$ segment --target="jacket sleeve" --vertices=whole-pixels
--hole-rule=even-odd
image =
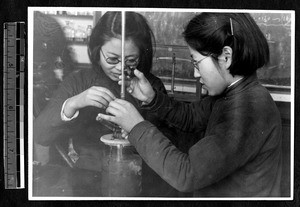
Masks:
[[[143,106],[143,108],[160,117],[160,119],[165,120],[173,126],[185,132],[192,132],[201,131],[205,130],[210,116],[215,99],[214,97],[207,97],[200,101],[195,102],[191,103],[180,102],[173,99],[169,97],[165,94],[155,89],[156,93],[156,97],[150,105]]]
[[[155,76],[151,73],[149,73],[146,78],[147,78],[151,85],[155,90],[159,91],[164,94],[167,94],[167,91],[163,83],[160,78],[159,78]]]
[[[277,134],[280,134],[280,125],[272,115],[272,111],[267,115],[259,116],[267,111],[265,106],[253,107],[244,107],[248,105],[244,102],[235,105],[231,104],[222,107],[216,106],[211,117],[213,125],[208,126],[209,133],[190,148],[188,153],[184,153],[179,150],[153,125],[150,122],[144,121],[136,125],[131,131],[128,138],[145,162],[168,183],[179,191],[188,192],[198,190],[217,182],[228,176],[251,160],[255,158],[261,150],[267,139]],[[269,153],[278,145],[279,139],[276,139],[265,152],[266,158],[260,159],[267,159]],[[252,106],[257,105],[256,101]]]
[[[170,140],[163,135],[154,125],[147,121],[144,121],[135,126],[130,133],[128,138],[132,145],[134,145],[137,151],[144,161],[163,179],[176,189],[180,191],[188,191],[193,184],[193,170],[192,170],[188,154],[182,153],[172,144]]]
[[[233,163],[235,157],[242,161],[237,152],[240,151],[237,147],[236,143],[232,143],[233,145],[224,144],[230,137],[223,137],[223,142],[221,137],[215,136],[204,137],[189,149],[188,153],[184,153],[177,148],[153,125],[150,122],[144,121],[135,126],[131,132],[128,139],[135,147],[137,151],[144,161],[163,179],[180,192],[192,192],[208,186],[224,178],[236,169],[238,165],[237,163]],[[244,146],[238,146],[242,148]]]
[[[160,126],[167,126],[167,125],[164,119],[161,118],[155,111],[151,111],[146,109],[143,107],[141,107],[140,110],[141,113],[145,119],[149,121],[156,126],[161,129]],[[167,94],[167,92],[164,85],[161,80],[157,77],[150,73],[147,76],[147,78],[154,90],[161,92],[159,93]]]
[[[78,80],[78,75],[72,74],[63,82],[50,100],[46,107],[39,115],[34,121],[33,126],[33,137],[35,142],[41,145],[45,146],[49,145],[59,136],[66,136],[71,134],[72,130],[71,131],[70,126],[74,121],[74,120],[66,122],[61,119],[61,111],[63,103],[69,98],[73,96],[82,90],[82,84],[83,84],[82,80]],[[81,84],[75,84],[79,82]]]

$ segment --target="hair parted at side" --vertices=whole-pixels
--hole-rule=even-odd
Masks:
[[[147,75],[150,71],[152,67],[153,49],[153,44],[155,41],[153,33],[145,17],[138,13],[132,12],[126,12],[125,15],[126,18],[125,23],[125,40],[129,40],[133,41],[138,48],[140,54],[139,63],[137,67],[140,71]],[[108,41],[112,38],[116,38],[121,39],[122,21],[121,12],[106,12],[99,20],[92,32],[88,46],[88,52],[90,60],[94,66],[99,66],[99,56],[100,48]]]
[[[230,72],[233,76],[238,75],[248,76],[254,73],[258,69],[269,63],[269,47],[265,37],[252,17],[247,13],[201,13],[189,21],[183,33],[185,40],[189,46],[205,56],[210,54],[216,58],[222,53],[222,49],[226,46],[230,46],[233,52],[231,65],[229,68]]]

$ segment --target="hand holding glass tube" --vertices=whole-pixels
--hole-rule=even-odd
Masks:
[[[141,101],[145,104],[149,104],[154,98],[155,96],[155,92],[152,87],[150,83],[146,78],[143,73],[136,69],[134,69],[130,79],[128,79],[125,81],[126,89],[132,96]],[[123,82],[119,81],[119,85],[120,84]]]
[[[122,129],[116,124],[101,118],[102,117],[98,114],[96,118],[97,121],[99,121],[106,127],[112,131],[112,138],[117,139],[127,138],[128,134],[125,130]],[[126,65],[124,69],[124,75],[125,81],[120,80],[120,85],[121,85],[123,81],[125,85],[130,85],[131,80],[135,77],[134,72],[134,70],[137,68],[134,66],[128,66]],[[121,77],[120,78],[121,80]]]
[[[98,118],[102,120],[106,120],[107,121],[112,122],[118,125],[127,132],[130,132],[134,126],[143,121],[144,119],[137,110],[132,104],[125,100],[119,99],[115,99],[109,103],[110,104],[106,110],[107,114],[98,114]],[[126,89],[130,94],[144,103],[149,104],[153,100],[155,96],[155,92],[149,82],[145,77],[143,73],[135,69],[133,72],[135,76],[130,81],[126,81]],[[112,115],[106,115],[110,113]],[[118,83],[121,84],[121,81]]]

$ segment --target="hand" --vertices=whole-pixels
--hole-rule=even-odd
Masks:
[[[143,73],[136,69],[135,68],[134,73],[136,77],[134,77],[126,84],[127,86],[126,90],[134,97],[141,101],[147,103],[145,104],[149,104],[152,101],[155,96],[155,92],[152,87],[148,80],[145,77]],[[121,84],[121,81],[118,83]]]
[[[113,116],[108,115],[104,114],[98,114],[98,117],[105,120],[112,122],[118,125],[127,132],[130,132],[134,126],[143,121],[144,121],[144,119],[137,110],[130,102],[121,99],[117,99],[111,102],[110,102],[108,107],[105,111],[109,114],[112,114]]]
[[[68,117],[72,117],[75,113],[78,110],[85,107],[90,106],[94,106],[100,108],[107,108],[108,104],[113,100],[116,99],[116,98],[112,92],[111,92],[107,89],[103,87],[95,86],[94,86],[90,88],[77,95],[74,96],[68,99],[65,105],[64,110],[64,114]]]

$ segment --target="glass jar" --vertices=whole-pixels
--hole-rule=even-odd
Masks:
[[[100,138],[105,145],[104,154],[102,168],[102,181],[101,190],[103,196],[114,197],[136,197],[140,195],[142,190],[142,159],[137,153],[134,147],[130,145],[129,141],[125,139],[114,139],[111,133]]]
[[[66,21],[66,25],[63,28],[65,35],[67,39],[67,40],[72,41],[74,41],[75,35],[74,23],[71,21]]]

